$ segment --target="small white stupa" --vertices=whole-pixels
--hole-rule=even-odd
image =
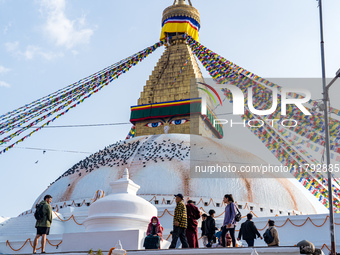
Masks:
[[[150,220],[153,216],[157,216],[157,208],[149,202],[135,194],[141,188],[130,179],[128,169],[125,169],[123,178],[110,183],[112,190],[111,194],[94,202],[89,208],[88,215],[83,224],[85,227],[86,232],[64,234],[63,241],[63,252],[72,251],[96,250],[100,249],[109,250],[120,240],[125,249],[143,249],[143,240]]]
[[[116,181],[111,182],[110,185],[112,189],[112,194],[101,199],[92,204],[89,208],[88,216],[83,223],[87,232],[102,231],[116,231],[136,229],[146,230],[152,216],[157,216],[157,208],[149,202],[142,198],[136,195],[137,192],[140,188],[140,186],[134,183],[129,177],[128,169],[126,168],[124,172],[123,178]]]

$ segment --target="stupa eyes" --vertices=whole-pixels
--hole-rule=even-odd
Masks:
[[[179,119],[177,120],[173,120],[169,123],[171,124],[176,125],[181,125],[189,121],[186,119]]]
[[[171,124],[172,125],[181,125],[189,121],[188,119],[181,119],[173,120],[169,119],[171,120],[166,120],[155,122],[151,122],[146,124],[145,126],[152,128],[155,128],[163,125],[167,123]]]
[[[144,126],[155,128],[155,127],[159,127],[159,126],[163,125],[163,123],[159,121],[159,122],[148,123]]]

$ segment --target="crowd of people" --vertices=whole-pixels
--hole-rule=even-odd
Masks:
[[[208,248],[220,246],[223,247],[237,247],[236,243],[235,232],[237,224],[241,217],[233,198],[232,194],[226,194],[223,199],[224,203],[226,204],[223,223],[221,229],[217,228],[215,220],[215,210],[209,210],[209,215],[203,214],[203,216],[192,200],[188,200],[186,206],[184,203],[184,198],[182,194],[177,194],[175,197],[176,204],[173,221],[172,239],[169,249],[179,248],[178,238],[183,248],[199,248],[198,227],[198,219],[202,218],[202,223],[201,228],[203,245]],[[273,220],[268,221],[269,226],[262,237],[252,220],[252,214],[247,214],[247,220],[241,224],[237,240],[245,240],[249,247],[253,247],[256,237],[264,239],[268,246],[279,246],[279,236]],[[40,237],[42,237],[41,244],[42,253],[45,253],[46,237],[49,233],[52,221],[52,211],[51,204],[52,198],[50,195],[46,195],[43,200],[36,207],[35,213],[37,233],[33,243],[33,254],[35,254]],[[144,241],[144,247],[147,249],[161,249],[160,245],[163,240],[163,228],[160,223],[158,217],[152,217],[147,229],[147,235]]]
[[[175,195],[176,207],[174,212],[172,236],[172,240],[169,248],[171,249],[179,247],[178,239],[182,245],[182,248],[199,248],[198,227],[198,219],[202,217],[202,223],[201,227],[202,235],[202,242],[205,247],[237,247],[235,232],[237,224],[240,219],[240,215],[233,198],[232,194],[226,194],[223,199],[226,205],[223,223],[221,229],[217,228],[215,220],[215,211],[210,209],[209,215],[201,214],[199,210],[194,204],[192,200],[188,200],[186,206],[184,203],[184,198],[182,194]],[[253,216],[249,213],[246,221],[242,223],[238,233],[237,241],[243,240],[247,243],[248,247],[253,247],[256,238],[264,239],[268,246],[279,246],[279,236],[273,220],[268,221],[269,226],[262,237],[252,220]],[[160,240],[163,240],[163,229],[157,217],[153,217],[147,230],[147,237],[145,238],[144,247],[147,249],[160,249]]]

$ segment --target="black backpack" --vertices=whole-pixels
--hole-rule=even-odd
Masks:
[[[238,213],[235,215],[235,221],[238,222],[241,220],[242,216],[238,208],[236,207]],[[232,213],[231,210],[232,210],[230,205],[230,213]]]
[[[272,243],[274,240],[274,238],[271,233],[270,228],[268,228],[263,235],[264,241],[268,244]]]
[[[43,218],[43,204],[37,204],[36,206],[36,210],[34,214],[35,219],[38,221],[42,220]]]
[[[238,211],[238,207],[237,209],[238,212],[235,216],[235,221],[238,222],[241,220],[242,216],[239,210]]]

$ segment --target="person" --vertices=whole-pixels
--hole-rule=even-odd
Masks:
[[[227,233],[226,236],[226,247],[231,247],[232,243],[232,239],[230,233]]]
[[[192,200],[188,200],[187,203],[186,207],[187,213],[187,222],[186,237],[188,242],[189,248],[199,248],[197,228],[198,224],[197,220],[200,218],[200,212],[198,208],[194,205]]]
[[[211,209],[210,211],[209,209],[209,216],[207,217],[206,224],[206,230],[208,241],[208,245],[207,243],[206,247],[211,247],[212,245],[212,243],[216,243],[216,235],[215,237],[216,226],[214,217],[215,215],[215,211]]]
[[[208,215],[204,213],[203,215],[202,213],[202,220],[201,227],[202,235],[201,233],[202,241],[203,245],[206,246],[208,244],[208,240],[206,230],[206,220],[208,216]]]
[[[153,216],[148,226],[146,234],[147,235],[144,241],[144,245],[145,249],[160,249],[160,242],[163,241],[163,228],[160,223],[158,218],[155,216]]]
[[[275,225],[275,222],[273,220],[269,220],[268,223],[269,225],[268,229],[270,232],[273,238],[273,242],[272,242],[266,245],[271,246],[279,246],[279,236],[277,230],[274,225]]]
[[[34,240],[33,245],[33,254],[37,254],[36,253],[38,242],[40,237],[42,237],[41,242],[41,253],[45,253],[46,238],[49,234],[52,221],[52,207],[51,209],[52,196],[50,195],[45,195],[44,200],[40,202],[40,205],[42,205],[42,216],[41,220],[37,220],[35,226],[36,229],[37,227],[37,233]]]
[[[239,233],[237,240],[240,241],[241,239],[241,238],[247,242],[249,248],[254,246],[254,241],[256,238],[256,236],[262,239],[263,239],[257,228],[252,220],[253,216],[251,213],[248,213],[247,216],[247,220],[243,223],[241,225]]]
[[[187,248],[189,247],[185,233],[186,232],[187,224],[187,214],[186,207],[184,204],[183,199],[183,195],[181,194],[177,194],[176,196],[175,194],[176,204],[177,204],[175,209],[173,222],[172,241],[169,249],[176,248],[177,241],[179,237],[182,244],[182,248]]]
[[[226,247],[226,235],[229,231],[232,240],[233,247],[236,247],[235,230],[236,225],[237,223],[235,220],[236,213],[237,209],[235,203],[234,205],[234,200],[232,194],[226,194],[223,199],[223,202],[227,204],[225,208],[224,223],[223,221],[222,234],[221,233],[222,241],[222,247]]]
[[[217,228],[217,232],[215,234],[216,238],[218,242],[215,246],[216,247],[222,247],[222,230],[218,229]],[[232,241],[231,237],[229,233],[227,233],[225,237],[226,243],[226,247],[231,247],[232,243]]]
[[[219,247],[220,245],[222,247],[221,237],[222,233],[222,226],[221,229],[216,232],[215,235],[216,238],[218,242],[217,246]]]

